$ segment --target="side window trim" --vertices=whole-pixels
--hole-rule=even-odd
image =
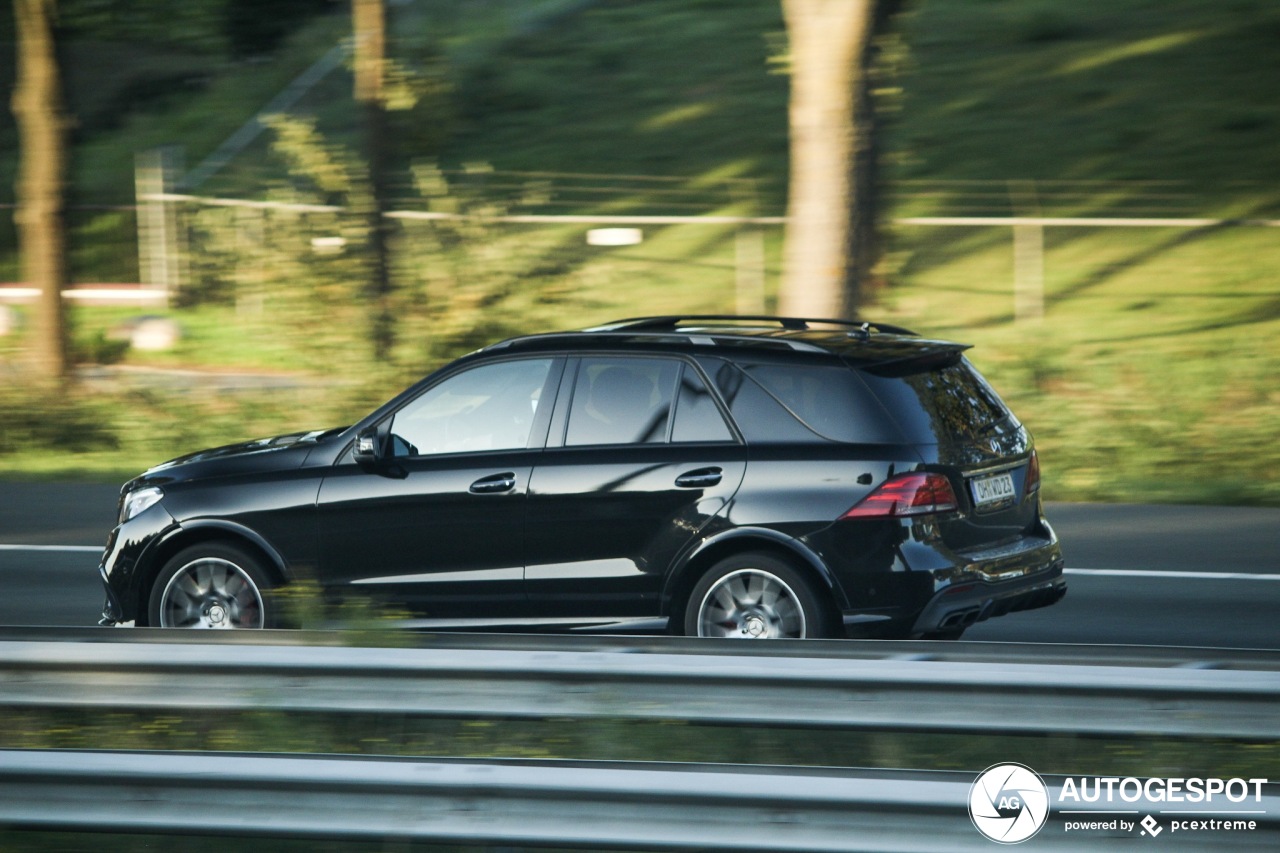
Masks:
[[[671,395],[671,402],[668,414],[664,440],[664,444],[669,445],[673,444],[675,423],[678,416],[680,399],[684,376],[689,367],[683,359],[679,359]]]
[[[551,405],[540,404],[535,415],[526,449],[539,450],[547,446],[549,431],[555,409],[558,404],[561,379],[567,359],[554,355],[541,394],[541,400],[550,401]]]
[[[554,409],[551,414],[545,448],[564,448],[568,422],[568,415],[572,402],[578,372],[582,359],[576,356],[564,358],[564,366],[560,377]]]
[[[681,442],[681,444],[721,444],[728,443],[745,444],[744,437],[733,419],[725,402],[721,397],[719,390],[707,375],[702,365],[693,359],[681,357],[682,369],[677,380],[668,435],[668,443],[673,443],[675,425],[679,416],[680,392],[686,371],[692,370],[692,374],[699,380],[730,434],[728,441]]]
[[[708,362],[715,362],[721,365],[727,365],[745,375],[736,365],[726,359],[715,356],[703,356],[690,359],[690,360],[728,427],[736,443],[745,445],[747,443],[745,434],[734,418],[732,411],[719,386],[712,376]]]

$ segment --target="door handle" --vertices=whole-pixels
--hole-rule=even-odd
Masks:
[[[722,469],[717,467],[709,467],[686,472],[675,479],[675,486],[685,488],[710,487],[720,484],[722,477]]]
[[[471,484],[469,491],[474,494],[485,494],[506,492],[514,488],[516,484],[516,476],[514,472],[505,472],[484,477]]]

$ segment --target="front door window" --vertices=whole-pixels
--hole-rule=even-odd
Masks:
[[[396,456],[418,456],[526,448],[528,444],[532,425],[553,359],[524,359],[479,366],[453,376],[434,386],[396,413],[391,424],[391,453]]]

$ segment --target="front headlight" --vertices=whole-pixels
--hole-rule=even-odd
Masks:
[[[163,497],[163,491],[157,487],[144,487],[130,492],[126,495],[121,508],[119,523],[123,524],[160,501]]]

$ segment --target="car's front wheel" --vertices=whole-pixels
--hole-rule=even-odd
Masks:
[[[728,558],[716,564],[699,581],[691,592],[684,616],[684,631],[689,636],[752,639],[823,637],[830,635],[830,618],[819,594],[810,580],[788,563],[769,554],[749,553]]]
[[[223,542],[207,542],[186,548],[167,561],[153,585],[149,601],[149,625],[168,628],[205,628],[220,629],[273,627],[277,619],[265,593],[271,588],[270,576],[258,558],[238,546]]]

